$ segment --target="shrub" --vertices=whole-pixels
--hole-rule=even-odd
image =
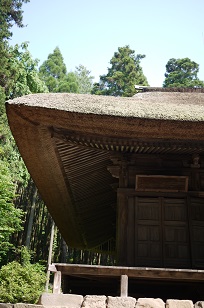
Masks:
[[[44,267],[37,263],[35,264],[31,264],[28,258],[29,254],[24,247],[24,257],[22,254],[22,261],[21,263],[14,261],[2,267],[0,271],[0,302],[9,303],[15,303],[20,302],[25,303],[29,303],[33,304],[36,303],[44,289],[46,279],[46,275],[44,271]]]

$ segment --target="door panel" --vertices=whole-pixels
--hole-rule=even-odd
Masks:
[[[193,267],[196,268],[204,268],[204,199],[198,198],[191,198],[190,205],[191,203],[191,227],[192,247],[192,251]]]
[[[134,235],[128,236],[127,243],[128,250],[127,265],[132,266],[176,267],[183,268],[190,267],[190,250],[189,239],[187,203],[184,199],[167,198],[159,197],[148,198],[144,197],[130,197],[128,202],[127,211],[131,208],[131,218],[128,219],[127,230],[127,234],[134,232]],[[132,248],[134,246],[134,251]]]
[[[135,239],[136,259],[135,261],[138,266],[162,266],[162,262],[161,258],[162,252],[162,248],[161,225],[161,206],[160,202],[158,198],[147,198],[135,197],[135,212],[136,210],[135,219],[135,235],[136,233]]]
[[[185,199],[165,198],[161,198],[163,213],[163,218],[161,222],[163,229],[163,244],[164,248],[163,263],[165,267],[178,267],[180,268],[191,267],[190,252],[189,230],[188,225],[188,220],[187,203]]]
[[[204,199],[195,197],[178,198],[164,197],[147,197],[129,196],[121,195],[121,203],[119,219],[118,240],[119,261],[121,265],[133,266],[181,268],[189,268],[204,269]]]

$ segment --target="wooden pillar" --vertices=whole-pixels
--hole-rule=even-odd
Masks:
[[[123,297],[127,297],[128,295],[128,276],[126,275],[121,275],[121,283],[120,296]]]
[[[48,266],[47,275],[46,282],[45,291],[48,292],[49,284],[50,276],[50,272],[49,268],[51,264],[52,258],[53,243],[54,239],[55,225],[53,219],[52,221],[51,235],[50,240],[49,250],[48,261]]]
[[[53,289],[53,293],[56,294],[60,294],[61,284],[61,271],[56,271],[54,274],[54,278]]]
[[[116,233],[117,231],[116,239],[117,261],[118,265],[127,266],[127,240],[128,242],[127,233],[128,208],[128,200],[127,195],[123,193],[119,193],[117,189],[117,210]],[[108,166],[108,171],[111,173],[112,177],[119,179],[118,188],[129,188],[129,168],[130,164],[129,157],[125,154],[114,153],[111,157],[113,164],[112,166]]]

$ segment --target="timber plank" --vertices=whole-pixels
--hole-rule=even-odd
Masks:
[[[204,282],[204,270],[175,269],[160,268],[142,267],[134,267],[112,266],[101,266],[91,265],[69,264],[55,263],[53,264],[57,269],[57,271],[61,271],[62,275],[79,276],[77,277],[83,276],[87,277],[91,276],[108,277],[121,277],[122,275],[126,275],[130,278],[151,279],[156,280],[179,281],[197,281]]]

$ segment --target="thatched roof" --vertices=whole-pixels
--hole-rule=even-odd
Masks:
[[[110,157],[113,153],[119,152],[128,153],[199,153],[204,154],[204,93],[195,93],[166,92],[138,93],[134,98],[125,98],[75,94],[37,94],[24,96],[7,102],[7,112],[10,126],[22,156],[47,206],[67,243],[75,247],[92,248],[111,240],[115,238],[115,222],[116,194],[112,188],[115,181],[107,170],[108,166],[112,164]]]
[[[26,105],[24,106],[47,108],[77,113],[115,116],[124,117],[143,118],[150,119],[192,121],[204,121],[204,93],[162,92],[137,93],[135,96],[130,98],[92,95],[78,94],[70,94],[66,93],[62,94],[56,93],[28,95],[23,97],[14,99],[11,104]]]

